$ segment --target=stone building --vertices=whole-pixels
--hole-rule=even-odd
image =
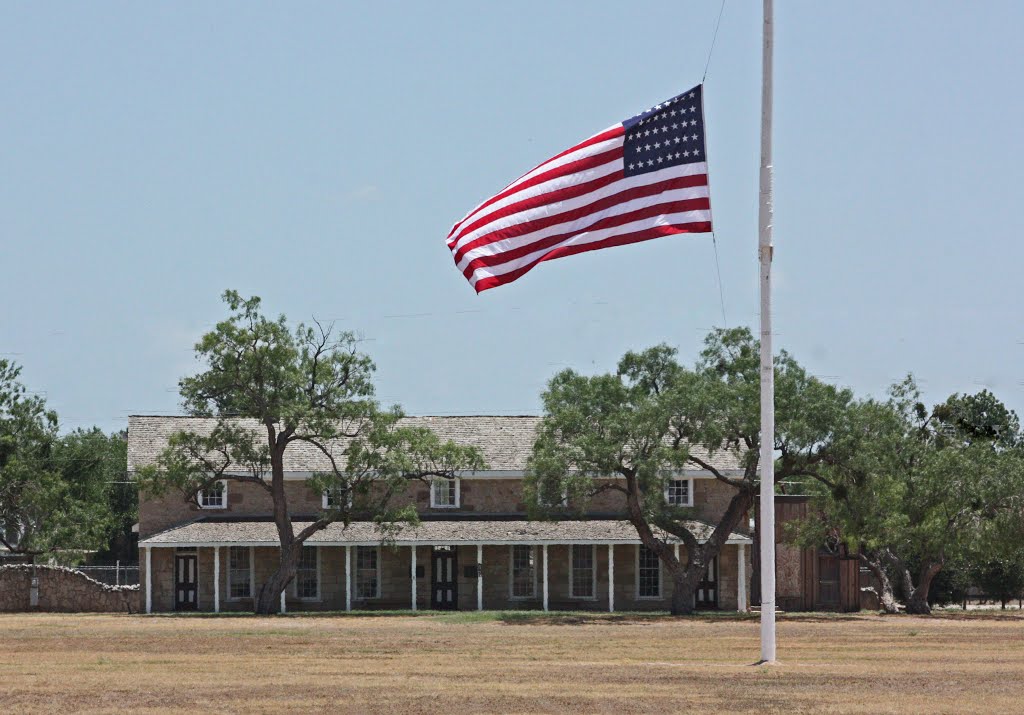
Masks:
[[[421,521],[417,526],[404,526],[385,543],[373,522],[334,523],[305,542],[298,576],[282,597],[281,610],[427,609],[667,610],[673,587],[656,556],[643,547],[632,524],[626,520],[624,496],[612,491],[601,493],[582,514],[569,510],[562,520],[527,521],[523,492],[524,473],[539,417],[462,416],[406,418],[407,423],[431,428],[442,439],[479,447],[489,469],[429,483],[411,482],[396,502],[415,504]],[[276,570],[278,541],[269,494],[257,485],[228,481],[191,503],[174,491],[158,498],[140,494],[139,519],[141,597],[145,611],[197,610],[208,611],[251,610],[260,585]],[[746,610],[751,538],[745,525],[731,534],[718,559],[712,564],[697,595],[699,609]],[[706,539],[734,492],[708,472],[688,469],[671,482],[665,497],[678,505],[692,507],[691,531]],[[296,532],[326,508],[328,495],[314,492],[307,482],[313,473],[327,469],[320,452],[295,442],[286,454],[286,488]],[[182,417],[132,416],[128,424],[129,471],[152,464],[175,431],[207,431],[213,420]],[[742,472],[726,455],[717,455],[712,466],[730,477]],[[674,537],[658,535],[670,544]]]

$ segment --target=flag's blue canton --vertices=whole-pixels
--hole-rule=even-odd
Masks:
[[[702,98],[702,85],[697,86],[622,123],[626,131],[624,145],[624,175],[628,177],[679,165],[705,161],[705,140]]]

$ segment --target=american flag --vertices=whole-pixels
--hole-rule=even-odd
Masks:
[[[451,230],[447,242],[457,266],[478,293],[516,280],[540,262],[587,251],[634,243],[672,234],[712,231],[706,158],[702,90],[700,85],[595,135],[544,162],[468,213]]]

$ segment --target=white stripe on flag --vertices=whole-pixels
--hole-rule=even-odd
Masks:
[[[584,231],[590,226],[606,218],[629,213],[647,207],[698,198],[707,198],[709,194],[707,185],[696,186],[667,191],[651,196],[643,197],[616,204],[604,210],[589,214],[576,220],[561,223],[533,232],[483,245],[467,251],[457,265],[460,271],[464,270],[475,257],[499,254],[555,235],[576,231]],[[618,228],[611,231],[623,231],[626,229]]]
[[[459,238],[452,248],[454,253],[475,239],[501,229],[584,207],[596,201],[633,188],[648,186],[680,177],[704,174],[707,170],[706,163],[700,162],[660,170],[625,178],[600,189],[569,200],[549,203],[496,219],[479,227]],[[591,178],[588,171],[570,175],[523,191],[499,202],[507,206],[527,198],[588,181],[616,171],[623,171],[619,161],[601,166],[614,168]],[[547,191],[533,191],[542,187],[547,187]]]
[[[470,282],[474,285],[483,278],[500,275],[511,272],[534,261],[556,248],[593,243],[621,234],[637,231],[657,226],[665,226],[705,222],[711,221],[711,210],[700,210],[673,214],[662,215],[607,229],[577,234],[558,244],[497,266],[488,266],[479,268],[473,272]]]

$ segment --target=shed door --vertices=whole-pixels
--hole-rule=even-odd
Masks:
[[[819,554],[818,602],[817,607],[822,610],[840,610],[840,569],[839,556],[832,554]]]
[[[455,547],[434,547],[432,554],[432,567],[431,578],[432,582],[431,595],[431,608],[438,610],[457,610],[458,597],[457,592],[457,559]]]
[[[197,556],[194,552],[190,554],[176,554],[175,559],[175,610],[196,610],[198,605],[197,584]]]

